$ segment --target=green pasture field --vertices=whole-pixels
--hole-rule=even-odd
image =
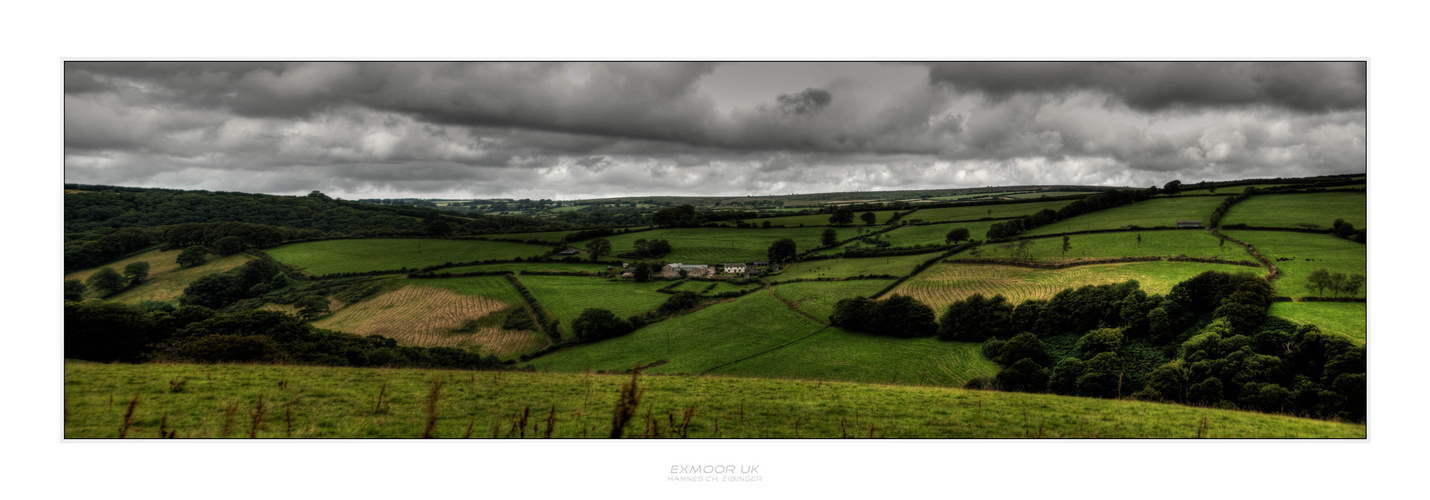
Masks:
[[[525,300],[517,289],[503,276],[479,276],[475,277],[442,278],[436,279],[401,279],[397,282],[402,285],[429,286],[441,287],[460,294],[490,298],[504,302],[518,304],[525,304]]]
[[[945,224],[913,225],[902,227],[881,235],[880,239],[887,239],[893,247],[904,247],[918,245],[939,245],[946,244],[946,234],[956,228],[965,228],[969,230],[971,239],[985,239],[989,227],[995,221],[982,221]]]
[[[830,226],[829,218],[833,214],[813,214],[809,215],[790,216],[752,219],[745,219],[744,222],[762,226],[767,221],[773,226],[798,227],[802,224],[804,227],[817,226]],[[875,211],[876,219],[876,226],[885,224],[896,211]],[[855,212],[855,217],[852,225],[859,226],[866,226],[860,217],[864,212]],[[733,226],[735,221],[726,221]]]
[[[286,245],[266,250],[270,255],[282,262],[300,267],[315,275],[408,268],[415,269],[452,262],[465,262],[500,259],[505,260],[538,256],[550,251],[549,247],[515,243],[467,240],[417,239],[348,239],[311,242]]]
[[[1242,247],[1231,241],[1220,247],[1220,239],[1206,230],[1170,230],[1166,231],[1128,231],[1124,232],[1068,235],[1071,248],[1066,253],[1066,259],[1091,258],[1110,258],[1134,256],[1166,256],[1185,255],[1193,257],[1216,257],[1234,261],[1255,259],[1246,253]],[[1062,250],[1062,236],[1050,236],[1032,239],[1028,250],[1036,260],[1061,261],[1064,257]],[[983,258],[1009,258],[1019,242],[1006,243],[986,244],[981,246]],[[970,253],[966,249],[952,258],[971,258]],[[1141,234],[1140,245],[1136,239]]]
[[[1175,227],[1178,220],[1197,220],[1206,225],[1211,214],[1222,201],[1224,197],[1214,196],[1212,197],[1181,197],[1155,198],[1077,216],[1024,232],[1020,236],[1033,236],[1057,234],[1080,231],[1106,229],[1117,229],[1130,225],[1145,227]]]
[[[1307,279],[1311,273],[1320,268],[1326,268],[1329,273],[1367,274],[1366,245],[1327,234],[1314,234],[1278,231],[1223,230],[1223,234],[1242,240],[1254,246],[1281,270],[1281,276],[1273,282],[1278,294],[1295,297],[1321,295],[1308,287]],[[1366,287],[1362,288],[1355,296],[1365,297]],[[1276,258],[1291,258],[1294,260],[1277,262]],[[1329,291],[1324,295],[1333,296]]]
[[[1231,207],[1221,222],[1223,226],[1238,223],[1256,227],[1280,227],[1322,229],[1330,229],[1335,219],[1343,219],[1358,228],[1366,228],[1367,198],[1365,193],[1349,192],[1321,192],[1304,194],[1255,195]]]
[[[1142,290],[1149,294],[1165,294],[1175,285],[1206,270],[1217,270],[1227,272],[1250,272],[1260,276],[1265,270],[1240,266],[1189,262],[1134,262],[1127,263],[1088,265],[1055,270],[1040,270],[1012,266],[940,263],[909,279],[893,290],[891,294],[909,295],[933,307],[936,313],[941,315],[950,304],[978,293],[989,298],[999,293],[1015,304],[1031,299],[1049,299],[1063,289],[1083,286],[1119,283],[1132,279],[1138,280]]]
[[[677,262],[691,264],[717,264],[725,262],[749,262],[767,260],[769,247],[776,241],[783,238],[793,239],[799,251],[820,247],[821,233],[827,228],[819,227],[798,228],[744,229],[677,228],[648,231],[616,235],[604,237],[611,242],[615,254],[634,252],[634,242],[638,239],[667,239],[671,244],[674,250],[659,259],[668,263]],[[853,237],[857,230],[851,227],[835,228],[839,239]],[[588,240],[572,244],[578,248],[584,248]]]
[[[758,288],[762,285],[756,282],[743,285],[739,285],[723,281],[717,282],[710,282],[689,280],[676,287],[675,291],[696,293],[703,295],[711,295],[728,292],[736,292],[753,288]],[[712,284],[714,287],[710,288]]]
[[[969,221],[982,219],[986,217],[999,218],[1019,217],[1033,214],[1042,210],[1047,209],[1056,211],[1072,201],[1058,201],[1027,203],[985,205],[975,206],[961,206],[938,208],[920,209],[900,219],[912,220],[919,219],[930,222],[949,221]]]
[[[117,438],[130,402],[135,402],[127,438],[155,438],[163,427],[181,438],[246,437],[251,429],[259,438],[417,438],[427,429],[429,396],[435,381],[443,383],[433,406],[435,438],[609,437],[612,410],[629,375],[243,365],[113,364],[66,361],[64,365],[64,438]],[[649,412],[665,437],[673,437],[667,421],[680,422],[688,408],[693,411],[686,434],[690,438],[791,438],[795,437],[976,438],[1057,437],[1070,438],[1196,438],[1269,438],[1302,437],[1366,438],[1366,426],[1256,413],[1141,402],[956,389],[830,382],[641,375],[637,382],[643,392],[634,418],[625,429],[628,438],[655,434],[644,417]],[[374,409],[381,392],[388,405]],[[261,397],[264,411],[255,411]],[[172,382],[184,384],[175,392]]]
[[[511,233],[480,235],[483,237],[497,239],[510,239],[526,241],[531,240],[536,240],[547,241],[554,243],[563,241],[566,235],[578,232],[576,231],[548,231],[545,232]]]
[[[1211,194],[1225,195],[1228,194],[1239,194],[1245,191],[1245,189],[1252,186],[1235,186],[1229,187],[1218,188],[1215,194],[1206,189],[1188,190],[1181,191],[1182,194],[1190,195]],[[1337,190],[1366,189],[1366,184],[1353,184],[1355,185],[1338,186],[1323,188],[1329,190]],[[1265,189],[1283,186],[1286,184],[1258,184],[1254,185],[1257,189]]]
[[[1303,324],[1314,324],[1323,332],[1346,335],[1364,344],[1366,341],[1367,305],[1363,303],[1329,302],[1277,302],[1272,305],[1269,314]]]
[[[697,374],[740,359],[758,354],[819,331],[824,326],[794,311],[766,291],[760,291],[651,325],[624,336],[579,346],[540,357],[530,363],[539,370],[578,372],[584,371],[623,370],[664,360],[669,362],[650,369],[646,373],[674,373]]]
[[[622,281],[590,277],[544,276],[520,276],[521,281],[536,297],[544,307],[552,312],[560,321],[559,327],[565,336],[572,336],[572,324],[586,308],[599,308],[609,310],[619,317],[625,318],[656,309],[671,297],[656,290],[670,283],[653,281],[642,283],[628,280]]]
[[[192,282],[205,275],[225,272],[246,263],[251,258],[244,254],[236,254],[227,256],[209,255],[207,263],[191,268],[182,268],[175,262],[181,250],[160,251],[153,250],[103,266],[65,274],[65,280],[78,280],[82,282],[104,267],[111,268],[122,275],[124,267],[135,262],[148,262],[150,266],[149,275],[145,282],[111,296],[107,300],[131,304],[137,304],[145,300],[174,302]],[[86,298],[98,298],[98,292],[90,290],[86,293]]]
[[[838,258],[794,263],[768,279],[775,281],[784,281],[796,279],[839,278],[866,275],[885,275],[902,276],[911,273],[914,267],[931,258],[938,256],[941,252],[933,252],[925,254],[902,256],[855,258]]]
[[[715,375],[745,376],[772,379],[834,380],[852,382],[931,386],[960,387],[971,378],[980,376],[993,377],[1000,367],[982,356],[980,343],[943,342],[934,338],[902,339],[850,332],[837,328],[829,328],[801,341],[713,371]]]
[[[493,272],[498,271],[518,272],[522,273],[529,272],[573,272],[604,273],[609,265],[605,264],[550,262],[524,262],[520,263],[511,263],[489,264],[444,268],[433,271],[435,273]]]
[[[860,296],[870,297],[894,281],[881,279],[879,280],[865,280],[806,282],[781,284],[773,288],[773,293],[799,310],[823,320],[827,321],[833,312],[835,304],[842,299]]]
[[[1019,199],[1027,199],[1047,197],[1080,196],[1088,196],[1099,193],[1101,192],[1041,192],[1037,193],[1032,193],[1014,194],[1006,195],[1009,197]]]

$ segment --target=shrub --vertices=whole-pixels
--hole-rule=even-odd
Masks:
[[[1049,375],[1047,370],[1031,359],[1025,358],[1002,370],[995,377],[995,381],[1004,390],[1020,392],[1045,392],[1048,386]]]
[[[629,333],[634,330],[634,326],[628,321],[620,318],[607,309],[587,308],[581,314],[571,325],[578,340],[585,342],[617,337]]]
[[[1073,357],[1065,357],[1053,367],[1049,382],[1049,389],[1057,394],[1070,395],[1076,394],[1076,382],[1086,371],[1085,363],[1080,359]]]

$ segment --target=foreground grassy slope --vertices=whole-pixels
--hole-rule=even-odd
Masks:
[[[1211,214],[1225,197],[1217,196],[1206,197],[1182,197],[1156,198],[1080,215],[1021,233],[1021,236],[1039,236],[1091,230],[1116,229],[1131,225],[1142,227],[1175,227],[1178,220],[1197,220],[1206,225]]]
[[[245,437],[250,429],[263,438],[421,437],[427,422],[427,399],[434,381],[442,381],[433,434],[439,437],[543,437],[572,438],[609,436],[613,403],[630,376],[611,375],[275,366],[65,363],[64,434],[66,438],[117,438],[130,400],[136,401],[127,437],[156,437],[162,425],[183,438]],[[1365,426],[1263,414],[1149,403],[910,386],[706,377],[642,376],[638,381],[644,393],[626,435],[641,436],[647,432],[647,411],[669,437],[668,415],[679,423],[688,408],[692,411],[687,437],[788,438],[792,437],[981,438],[1047,437],[1096,438],[1257,438],[1310,437],[1365,438]],[[388,407],[374,412],[379,393],[385,391]],[[176,393],[171,382],[184,381]],[[265,411],[255,412],[260,397]]]
[[[1281,276],[1272,283],[1279,294],[1293,297],[1316,296],[1322,293],[1308,288],[1307,279],[1311,273],[1325,267],[1330,273],[1367,274],[1366,245],[1327,234],[1314,234],[1278,231],[1225,230],[1223,233],[1249,243],[1274,262],[1281,271]],[[1364,297],[1367,289],[1363,287],[1355,296]],[[1287,258],[1291,260],[1276,262],[1277,258]],[[1325,296],[1331,296],[1331,292],[1326,292]]]
[[[1165,294],[1176,284],[1207,270],[1216,270],[1233,273],[1240,272],[1264,273],[1260,269],[1233,265],[1159,261],[1078,266],[1059,270],[1040,270],[1009,266],[940,263],[904,282],[891,292],[911,296],[929,305],[940,315],[953,302],[964,299],[976,293],[989,297],[1000,293],[1014,304],[1031,299],[1048,299],[1063,289],[1083,286],[1117,283],[1132,279],[1138,280],[1142,289],[1149,294]]]
[[[179,250],[164,251],[152,250],[110,264],[65,275],[66,280],[76,279],[84,281],[101,269],[108,267],[122,273],[125,266],[134,262],[148,262],[150,266],[148,279],[142,284],[109,297],[108,300],[136,304],[144,300],[153,300],[171,302],[176,301],[183,291],[192,282],[205,275],[225,272],[245,263],[251,258],[243,254],[225,256],[209,255],[207,263],[191,268],[180,268],[176,261]],[[96,292],[90,291],[86,297],[97,297]]]
[[[767,291],[759,291],[731,301],[718,304],[646,327],[624,336],[568,349],[533,360],[532,364],[542,370],[578,372],[588,369],[594,371],[623,370],[664,360],[670,361],[651,369],[650,373],[677,373],[698,374],[719,366],[761,353],[811,334],[821,329],[822,325],[793,311]]]
[[[270,255],[282,262],[300,267],[316,275],[398,269],[402,268],[415,269],[447,263],[528,258],[545,254],[551,247],[514,243],[467,240],[415,239],[350,239],[311,242],[285,245],[267,250]]]

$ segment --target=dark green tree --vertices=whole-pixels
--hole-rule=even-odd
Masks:
[[[829,220],[830,224],[839,225],[844,225],[851,224],[854,219],[854,213],[852,209],[848,207],[840,207],[830,216]]]
[[[998,372],[995,379],[999,387],[1007,391],[1037,393],[1046,391],[1048,387],[1050,378],[1048,370],[1032,360],[1025,358]]]
[[[89,277],[86,281],[86,285],[90,288],[98,292],[104,297],[123,290],[126,283],[123,277],[117,272],[111,268],[106,267],[101,269]]]
[[[1066,259],[1066,252],[1072,248],[1070,241],[1070,236],[1064,235],[1062,239],[1062,245],[1061,249],[1063,258]]]
[[[1052,358],[1048,353],[1044,345],[1036,335],[1026,332],[1014,336],[1006,342],[998,352],[998,357],[995,361],[1006,366],[1011,365],[1023,360],[1030,360],[1041,366],[1051,366]]]
[[[1086,367],[1083,361],[1074,357],[1065,357],[1054,366],[1050,377],[1049,388],[1054,393],[1066,395],[1076,395],[1076,381],[1086,373]]]
[[[645,262],[638,262],[632,271],[634,279],[638,282],[648,282],[652,271],[652,264]]]
[[[161,333],[151,315],[137,306],[108,301],[87,301],[83,302],[66,302],[64,309],[64,358],[106,362],[116,361],[127,362],[139,362],[146,344],[160,340]]]
[[[876,302],[871,318],[870,333],[899,337],[921,337],[934,335],[938,329],[933,309],[912,297],[899,294],[895,294],[889,298]]]
[[[1088,332],[1077,341],[1076,348],[1079,357],[1085,360],[1089,360],[1102,353],[1120,353],[1124,342],[1124,336],[1119,328],[1103,328]]]
[[[1000,293],[991,299],[986,299],[980,294],[975,294],[967,298],[951,304],[940,319],[939,336],[942,340],[969,342],[980,342],[988,338],[1006,338],[1011,335],[1011,323],[1014,308]]]
[[[773,262],[783,263],[794,258],[797,253],[796,244],[793,239],[786,238],[775,241],[769,248],[767,252],[767,258]]]
[[[242,289],[237,288],[237,280],[234,275],[226,274],[209,274],[194,281],[185,289],[179,298],[179,302],[182,306],[195,305],[206,307],[212,309],[221,309],[236,300]]]
[[[826,228],[821,235],[821,242],[822,246],[829,247],[833,246],[838,243],[837,233],[835,229],[831,228]]]
[[[125,266],[123,273],[129,281],[130,286],[136,285],[141,283],[147,279],[150,269],[150,264],[144,260],[137,262],[133,262]]]
[[[599,238],[587,243],[586,248],[588,253],[591,257],[591,261],[597,261],[602,256],[611,254],[612,249],[612,245],[607,239]]]
[[[830,319],[832,325],[848,330],[866,332],[870,330],[870,323],[875,305],[875,300],[860,296],[852,298],[841,299],[836,303]]]
[[[1317,290],[1322,297],[1325,289],[1331,286],[1330,274],[1326,268],[1320,268],[1310,273],[1307,278],[1307,284],[1309,289]]]
[[[317,317],[330,312],[330,305],[329,300],[325,297],[313,295],[308,295],[297,300],[293,304],[298,310],[299,317],[306,321],[311,320]]]
[[[1181,180],[1174,180],[1165,184],[1163,188],[1163,193],[1170,195],[1176,195],[1180,193],[1182,184]]]
[[[221,255],[231,255],[243,251],[244,247],[244,243],[242,239],[236,236],[225,236],[214,241],[213,245],[215,250]]]
[[[619,318],[609,310],[596,308],[586,308],[572,324],[573,330],[579,341],[586,342],[612,338],[627,334],[634,330],[634,326],[629,321]]]
[[[877,220],[877,215],[872,212],[866,212],[860,215],[860,219],[867,225],[871,226],[875,224]]]
[[[947,243],[958,243],[962,241],[970,239],[970,231],[966,228],[961,227],[959,228],[954,228],[947,233],[945,239]]]
[[[207,248],[201,245],[194,245],[186,248],[179,254],[176,260],[179,265],[186,268],[200,265],[206,262]]]

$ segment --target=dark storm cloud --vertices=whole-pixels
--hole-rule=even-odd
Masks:
[[[686,192],[742,194],[1016,184],[1159,185],[1173,178],[1205,180],[1365,171],[1364,64],[1136,63],[969,63],[899,66],[900,74],[860,81],[859,74],[765,85],[740,82],[738,106],[717,99],[715,63],[70,63],[65,66],[65,179],[69,182],[291,193],[320,189],[341,196],[610,196]]]
[[[1366,66],[1364,62],[1329,63],[1313,62],[1114,62],[1091,63],[1074,62],[960,62],[930,64],[930,81],[949,84],[961,90],[983,92],[999,98],[1012,94],[1094,90],[1104,92],[1136,109],[1155,111],[1180,107],[1269,105],[1310,112],[1335,110],[1364,109],[1366,102]]]
[[[801,115],[819,110],[829,105],[832,99],[830,92],[820,89],[809,88],[798,93],[792,94],[782,94],[777,97],[777,102],[780,110],[787,114]]]

